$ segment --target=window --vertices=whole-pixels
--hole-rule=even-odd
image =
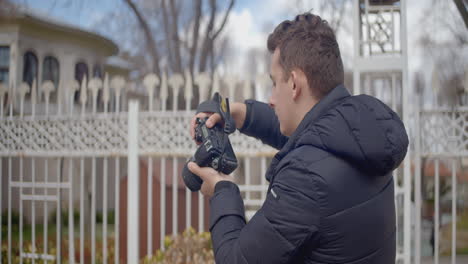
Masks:
[[[2,82],[6,85],[8,85],[9,70],[10,54],[10,50],[9,46],[0,46],[0,82]]]
[[[81,85],[83,79],[86,76],[87,81],[89,81],[89,75],[88,68],[87,64],[83,62],[80,62],[75,65],[75,78],[78,82]],[[76,91],[75,94],[74,98],[75,102],[79,103],[80,94],[80,90]],[[81,89],[81,87],[80,85],[80,89]]]
[[[44,58],[43,65],[43,69],[42,82],[50,80],[54,83],[56,89],[58,89],[59,77],[59,64],[58,60],[54,57],[50,56],[48,56]]]
[[[103,79],[101,67],[99,64],[95,64],[93,67],[93,78],[98,78],[102,80]],[[103,105],[101,101],[102,101],[102,90],[104,89],[100,89],[98,90],[97,99],[97,105],[99,110],[103,110]]]
[[[93,77],[101,78],[101,79],[103,78],[102,74],[102,70],[100,65],[96,64],[93,67]]]
[[[29,51],[24,54],[23,67],[23,78],[22,80],[32,86],[33,81],[38,79],[38,60],[36,56],[33,52]]]
[[[57,99],[57,95],[59,80],[59,64],[58,60],[54,57],[50,56],[47,56],[44,58],[43,65],[42,82],[49,81],[49,80],[53,82],[55,87],[54,93],[53,91],[50,96],[50,101],[54,103]]]

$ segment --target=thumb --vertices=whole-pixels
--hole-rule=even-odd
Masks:
[[[207,173],[210,168],[204,167],[200,167],[194,162],[189,162],[188,167],[191,172],[198,176],[203,180],[205,180]]]

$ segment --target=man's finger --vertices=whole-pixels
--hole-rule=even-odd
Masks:
[[[190,126],[190,134],[192,139],[194,139],[195,135],[195,131],[194,133],[196,122],[196,116],[195,116],[191,119]]]
[[[211,115],[207,121],[206,124],[208,128],[212,128],[213,126],[221,121],[221,117],[218,113],[214,113],[216,114]]]
[[[188,167],[191,172],[198,176],[203,180],[208,177],[207,175],[211,173],[212,168],[206,167],[200,167],[194,162],[189,162]]]

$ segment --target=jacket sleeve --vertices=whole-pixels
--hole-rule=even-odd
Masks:
[[[316,240],[319,221],[319,211],[317,201],[308,194],[302,193],[303,188],[297,187],[294,180],[290,185],[280,181],[273,186],[262,207],[246,225],[244,215],[244,207],[237,184],[225,181],[217,183],[214,196],[210,200],[210,229],[212,237],[213,247],[216,263],[287,263],[292,260],[300,246],[306,241]],[[281,170],[278,177],[298,179],[305,172],[292,168]]]
[[[281,149],[288,139],[288,137],[281,134],[280,129],[279,122],[272,108],[264,103],[253,100],[246,100],[245,102],[247,110],[246,113],[246,118],[243,126],[239,131],[249,136],[251,136],[261,140],[262,142],[271,146],[277,149]]]

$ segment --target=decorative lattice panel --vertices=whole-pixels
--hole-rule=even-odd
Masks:
[[[127,152],[128,113],[109,113],[79,116],[24,117],[3,118],[0,122],[0,156],[19,156],[23,155],[36,156],[124,156]],[[139,117],[139,146],[141,155],[170,156],[191,156],[197,147],[190,138],[189,129],[190,120],[195,113],[191,112],[140,112]],[[265,155],[269,156],[275,153],[274,149],[264,145],[259,141],[236,132],[230,137],[236,153],[241,156]]]
[[[420,129],[421,151],[423,155],[444,155],[448,156],[461,155],[461,156],[468,155],[468,111],[461,110],[461,111],[440,110],[436,111],[422,111],[420,117]]]

